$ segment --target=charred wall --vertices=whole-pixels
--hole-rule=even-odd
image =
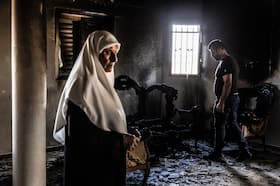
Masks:
[[[154,84],[159,84],[163,83],[178,89],[178,99],[174,102],[177,108],[188,108],[197,104],[201,105],[206,112],[210,112],[215,97],[212,92],[213,74],[216,63],[209,55],[206,46],[211,39],[220,38],[227,44],[234,56],[238,59],[241,69],[241,86],[248,87],[261,82],[267,81],[280,86],[279,60],[280,48],[279,36],[280,32],[279,25],[279,2],[275,0],[245,1],[229,1],[225,2],[219,1],[164,1],[160,4],[155,1],[132,1],[120,0],[107,4],[102,1],[87,1],[89,2],[62,0],[58,1],[46,1],[45,6],[46,10],[47,66],[48,93],[47,118],[47,145],[56,145],[52,138],[52,130],[59,96],[65,81],[56,79],[55,50],[55,8],[61,8],[102,12],[115,16],[114,32],[122,44],[119,56],[119,63],[116,67],[116,76],[125,74],[137,81],[141,86],[148,87]],[[170,76],[170,45],[171,41],[169,27],[174,21],[182,23],[197,23],[201,25],[202,35],[201,69],[199,76]],[[10,16],[10,0],[5,0],[0,2],[0,24],[1,28],[0,33],[2,44],[0,48],[0,85],[0,153],[11,152],[11,81]],[[273,111],[269,125],[267,139],[269,144],[280,146],[280,140],[276,131],[279,131],[279,110],[277,106]],[[152,117],[161,115],[164,102],[160,92],[154,92],[149,100],[148,108]],[[132,115],[136,110],[137,101],[134,91],[119,92],[127,113]],[[279,106],[279,97],[276,102]]]

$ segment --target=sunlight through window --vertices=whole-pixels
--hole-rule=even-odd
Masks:
[[[198,73],[199,61],[199,53],[200,29],[200,25],[174,25],[176,24],[172,25],[172,57],[171,74],[174,75],[197,75]]]

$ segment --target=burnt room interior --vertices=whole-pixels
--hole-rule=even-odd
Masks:
[[[1,0],[0,5],[0,164],[0,186],[36,186],[40,185],[57,186],[63,185],[63,165],[64,159],[63,146],[55,141],[52,135],[59,98],[69,74],[88,34],[96,30],[107,30],[114,34],[121,44],[121,49],[118,56],[119,61],[115,68],[115,87],[125,111],[128,128],[136,128],[146,135],[143,146],[144,155],[136,162],[128,158],[127,163],[127,185],[246,185],[280,185],[280,93],[280,22],[280,2],[276,0],[243,1],[239,0],[224,1],[190,0],[157,1],[153,0],[61,0],[57,1],[13,0]],[[223,150],[227,161],[225,163],[204,161],[203,156],[209,154],[213,146],[213,117],[212,112],[215,96],[213,91],[214,73],[217,63],[211,56],[207,47],[210,40],[219,38],[224,42],[238,62],[240,69],[238,85],[241,102],[238,113],[238,120],[243,134],[248,140],[253,156],[249,161],[241,162],[235,161],[238,150],[235,137],[231,134],[230,125],[227,129],[226,144]],[[182,32],[180,26],[188,27],[192,48],[187,49],[193,59],[184,66],[174,64],[176,45],[188,40],[175,34]]]

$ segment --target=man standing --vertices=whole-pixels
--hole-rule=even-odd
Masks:
[[[237,83],[239,75],[239,68],[237,62],[230,55],[225,45],[221,40],[215,39],[210,42],[208,46],[209,51],[214,59],[219,63],[216,68],[215,75],[214,90],[216,99],[213,111],[214,115],[215,139],[215,145],[213,153],[208,156],[207,159],[219,161],[223,160],[222,149],[224,145],[225,133],[225,128],[226,124],[232,124],[234,131],[237,136],[239,145],[240,153],[238,160],[241,161],[251,158],[251,154],[248,148],[247,142],[242,133],[237,121],[237,113],[239,105],[240,100],[237,89]],[[228,122],[231,118],[230,123]]]

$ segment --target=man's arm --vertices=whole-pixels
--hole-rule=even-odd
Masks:
[[[216,107],[216,110],[219,112],[224,112],[225,102],[230,94],[232,86],[232,74],[226,74],[224,75],[223,76],[223,81],[224,83],[221,96]]]

